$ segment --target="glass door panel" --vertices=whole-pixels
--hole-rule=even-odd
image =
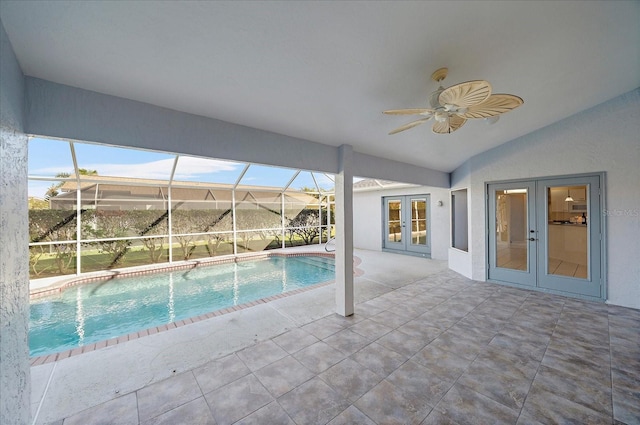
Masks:
[[[402,227],[403,225],[401,217],[402,217],[402,204],[400,200],[389,200],[387,204],[387,210],[388,218],[387,222],[388,228],[388,242],[397,243],[402,243]]]
[[[490,216],[489,243],[490,247],[489,275],[490,279],[501,280],[527,285],[535,285],[535,276],[536,252],[537,237],[536,239],[534,200],[535,182],[521,182],[510,184],[497,184],[489,186],[490,204]]]
[[[539,265],[538,287],[569,293],[602,298],[601,271],[600,215],[599,192],[600,178],[596,176],[543,180],[538,183],[538,205],[541,210],[539,227],[545,231],[540,232],[539,256],[542,260]]]
[[[520,188],[508,190],[498,190],[495,194],[497,215],[496,232],[495,236],[496,240],[496,244],[497,266],[517,270],[528,270],[527,215],[527,206],[526,208],[528,194],[526,188]]]
[[[426,206],[427,204],[426,199],[414,198],[411,201],[411,245],[418,245],[427,246],[427,213]]]
[[[546,222],[547,246],[547,273],[564,276],[586,279],[588,275],[588,244],[589,224],[587,218],[587,185],[577,186],[547,186],[548,218]]]

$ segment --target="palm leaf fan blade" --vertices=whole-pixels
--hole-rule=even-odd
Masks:
[[[460,114],[462,117],[475,119],[486,118],[502,114],[510,111],[518,107],[523,104],[523,100],[517,96],[509,94],[493,94],[485,102],[468,108],[464,113]]]
[[[395,115],[429,115],[433,114],[434,110],[430,109],[422,108],[414,108],[412,109],[403,109],[391,110],[383,111],[384,114]]]
[[[425,118],[408,123],[391,131],[388,135],[391,135],[404,131],[422,124],[430,119],[430,116],[429,118]]]
[[[491,86],[487,81],[481,80],[476,80],[463,83],[452,86],[444,90],[439,96],[438,101],[442,106],[449,105],[454,105],[460,108],[467,108],[485,102],[491,94]]]

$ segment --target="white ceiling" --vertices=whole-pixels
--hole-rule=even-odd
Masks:
[[[356,151],[449,172],[474,155],[555,122],[640,86],[640,1],[522,2],[495,1],[361,2],[305,1],[229,2],[21,1],[1,0],[0,16],[25,75],[336,146],[350,143]],[[488,79],[496,93],[512,93],[524,98],[525,105],[503,116],[495,126],[473,120],[452,135],[435,135],[427,124],[390,137],[386,133],[413,118],[382,115],[381,110],[427,106],[427,96],[437,85],[428,78],[435,69],[446,66],[450,69],[444,87],[473,79]]]

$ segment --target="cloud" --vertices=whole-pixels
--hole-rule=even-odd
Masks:
[[[161,160],[132,164],[99,163],[87,164],[82,164],[81,168],[96,170],[100,176],[108,176],[138,178],[153,179],[161,179],[165,180],[169,178],[173,167],[174,159],[171,158]],[[227,161],[182,156],[179,158],[174,180],[192,180],[201,175],[236,170],[240,165],[236,163]],[[60,166],[52,166],[30,171],[31,175],[54,175],[62,171]]]

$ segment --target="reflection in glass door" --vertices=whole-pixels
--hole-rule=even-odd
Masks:
[[[410,210],[411,217],[410,219],[411,223],[411,246],[427,246],[427,210],[426,208],[427,204],[426,197],[421,198],[410,198],[411,212]]]
[[[490,213],[495,219],[490,222],[489,237],[490,253],[489,275],[491,279],[507,281],[531,286],[535,285],[535,273],[532,269],[536,263],[536,253],[534,224],[535,218],[531,213],[533,209],[535,182],[519,182],[514,184],[490,185]]]
[[[601,277],[601,239],[600,230],[601,226],[600,201],[600,178],[596,176],[541,180],[538,184],[538,207],[541,211],[541,220],[539,220],[540,237],[539,254],[542,260],[539,266],[538,286],[542,288],[599,298],[604,298]]]
[[[387,198],[385,202],[385,221],[386,225],[385,240],[385,247],[392,249],[404,249],[403,236],[403,229],[404,223],[402,217],[402,198]]]
[[[586,279],[588,275],[588,246],[589,222],[587,218],[587,185],[580,185],[576,186],[547,186],[548,216],[546,232],[547,236],[547,274],[581,278]]]
[[[384,212],[384,232],[383,249],[387,250],[402,251],[427,256],[430,254],[429,236],[429,218],[428,213],[429,195],[411,195],[409,196],[387,197],[383,198]]]

